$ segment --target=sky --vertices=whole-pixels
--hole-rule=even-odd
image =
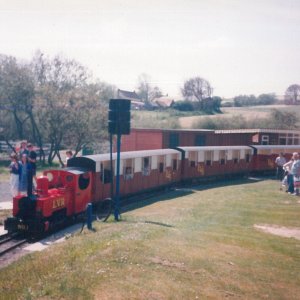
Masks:
[[[164,93],[172,97],[180,97],[180,90],[185,80],[199,76],[209,81],[213,88],[214,95],[228,98],[243,94],[253,94],[257,96],[262,93],[275,93],[282,96],[288,86],[295,83],[300,84],[300,0],[140,0],[0,0],[0,54],[12,55],[20,59],[30,60],[38,49],[51,57],[59,54],[78,61],[92,71],[94,77],[123,89],[132,91],[137,89],[138,77],[143,73],[150,75],[150,83],[159,87]]]

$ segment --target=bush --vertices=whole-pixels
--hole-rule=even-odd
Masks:
[[[184,101],[179,101],[175,102],[172,106],[172,108],[180,111],[194,111],[195,109],[193,102],[186,100]]]
[[[276,99],[275,94],[262,94],[257,97],[256,97],[253,95],[241,95],[234,97],[234,106],[239,107],[245,106],[264,105],[270,105],[275,103],[276,101]]]

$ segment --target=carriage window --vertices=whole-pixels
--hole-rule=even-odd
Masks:
[[[191,167],[195,167],[196,166],[197,156],[197,152],[189,152],[189,157],[190,165]]]
[[[125,180],[129,180],[133,178],[133,161],[132,159],[128,159],[125,161],[124,172],[124,178]]]
[[[164,163],[159,163],[159,173],[163,173],[164,171]]]
[[[250,161],[250,154],[246,154],[246,162],[249,163]]]
[[[219,160],[221,165],[224,165],[226,162],[226,151],[224,150],[220,150],[219,155]]]
[[[172,164],[172,170],[175,171],[177,170],[177,159],[173,159]]]
[[[173,154],[172,157],[172,170],[175,171],[176,171],[178,167],[177,154]]]
[[[145,176],[149,176],[150,174],[150,161],[151,163],[150,157],[144,157],[142,163],[142,174]]]
[[[110,161],[104,161],[106,162],[102,162],[101,164],[100,179],[102,183],[107,184],[105,183],[110,183],[111,181],[111,176],[112,174],[110,168]]]
[[[87,189],[89,185],[90,181],[90,178],[89,173],[84,173],[79,176],[78,183],[80,189],[83,190]]]
[[[158,159],[158,165],[159,173],[163,173],[164,172],[165,164],[165,156],[159,156]]]
[[[212,164],[213,151],[205,151],[205,163],[207,166],[211,166]]]
[[[251,160],[251,153],[252,152],[248,151],[247,150],[245,159],[248,164]]]
[[[233,154],[232,159],[233,157],[233,163],[236,164],[239,162],[240,158],[240,151],[238,150],[233,150]]]

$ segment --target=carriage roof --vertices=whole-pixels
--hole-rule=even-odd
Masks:
[[[68,167],[78,167],[87,169],[95,172],[99,172],[101,168],[101,162],[110,161],[110,153],[105,154],[100,154],[77,157],[69,159],[67,163]],[[165,155],[172,154],[179,154],[179,150],[169,149],[160,149],[156,150],[149,150],[139,151],[121,152],[120,155],[120,160],[129,159],[133,159],[141,157],[145,157]],[[112,153],[112,159],[115,160],[117,159],[117,153]]]

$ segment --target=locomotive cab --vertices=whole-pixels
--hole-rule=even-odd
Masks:
[[[45,171],[44,174],[49,180],[49,193],[53,195],[57,194],[61,194],[65,195],[66,200],[66,215],[68,216],[75,215],[84,211],[87,204],[91,201],[92,195],[92,173],[84,169],[78,168],[66,168],[62,170],[53,170]]]

